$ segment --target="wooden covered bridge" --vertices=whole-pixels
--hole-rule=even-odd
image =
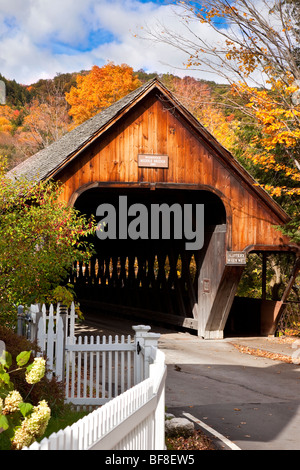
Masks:
[[[78,266],[72,277],[81,304],[94,303],[100,316],[115,311],[142,321],[157,322],[194,330],[203,338],[222,338],[225,326],[234,301],[236,291],[249,253],[268,253],[289,252],[299,256],[299,250],[274,227],[288,222],[288,216],[253,179],[225,148],[192,116],[158,80],[154,79],[73,130],[47,148],[39,152],[12,170],[17,175],[26,175],[31,178],[54,179],[63,182],[63,199],[86,214],[95,213],[100,204],[110,204],[117,208],[121,197],[128,205],[143,204],[149,211],[153,204],[181,207],[204,207],[203,243],[191,249],[186,248],[186,238],[176,236],[134,239],[124,235],[94,240],[97,253],[88,266]],[[273,333],[285,299],[281,298],[278,302],[262,300],[258,308],[259,327],[255,334]],[[285,292],[286,297],[295,276],[295,268]],[[238,318],[243,319],[245,308],[241,304]]]

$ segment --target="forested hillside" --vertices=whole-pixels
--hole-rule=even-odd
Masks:
[[[294,221],[296,216],[296,224],[291,228],[296,241],[300,238],[299,233],[297,215],[299,211],[300,177],[298,168],[292,164],[287,165],[282,145],[275,145],[277,162],[274,161],[274,151],[269,152],[265,137],[271,138],[270,125],[265,132],[263,118],[259,119],[247,112],[251,103],[246,95],[238,95],[234,86],[217,84],[210,81],[193,78],[189,76],[182,78],[168,74],[149,74],[141,70],[135,72],[132,68],[125,64],[119,65],[109,63],[102,67],[95,66],[89,71],[60,74],[49,80],[42,79],[30,85],[19,84],[0,76],[6,84],[7,96],[6,105],[0,107],[0,155],[6,156],[9,169],[58,139],[71,129],[107,107],[153,77],[158,76],[161,80],[193,114],[243,165],[254,177],[291,215]],[[261,110],[265,111],[266,116],[273,111],[261,105]],[[259,101],[261,90],[256,89],[256,105]]]
[[[78,89],[77,84],[83,78],[89,75],[88,71],[73,73],[60,74],[49,80],[42,79],[35,83],[29,85],[19,84],[15,81],[8,80],[0,74],[0,80],[4,80],[6,87],[6,105],[0,107],[0,153],[7,156],[9,167],[13,167],[21,161],[59,138],[73,127],[91,116],[136,87],[157,75],[171,90],[177,94],[180,100],[225,146],[233,150],[238,123],[234,114],[228,106],[224,106],[224,95],[229,92],[229,87],[202,80],[196,80],[190,77],[182,79],[173,75],[163,74],[149,74],[141,70],[133,73],[134,78],[133,87],[128,87],[125,82],[120,80],[118,95],[115,91],[117,87],[116,81],[107,85],[114,90],[100,90],[101,76],[91,76],[91,83],[85,86],[92,88],[92,83],[98,84],[96,90],[98,100],[99,95],[110,95],[110,99],[99,108],[91,106],[88,115],[86,111],[88,106],[85,102],[85,115],[82,111],[83,106],[82,97],[73,97],[72,106],[66,99],[66,94]],[[74,110],[80,101],[82,116],[76,117]],[[114,70],[110,63],[110,67],[107,71],[113,78]],[[95,71],[100,75],[104,68],[94,67]]]

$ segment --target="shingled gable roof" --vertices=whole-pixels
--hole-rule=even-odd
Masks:
[[[33,155],[15,167],[7,175],[16,178],[23,176],[31,180],[44,180],[52,176],[56,169],[58,168],[75,153],[77,154],[88,142],[92,142],[101,132],[101,131],[111,120],[116,118],[119,114],[131,104],[151,86],[152,82],[148,82],[132,92],[106,109],[89,119],[66,134],[57,141]]]
[[[7,177],[14,178],[25,177],[30,180],[34,181],[50,179],[66,164],[80,153],[85,148],[103,133],[113,123],[141,99],[153,90],[157,89],[166,101],[172,104],[180,115],[184,117],[192,132],[196,132],[210,149],[215,152],[225,165],[231,169],[261,200],[285,223],[289,221],[289,217],[285,212],[239,163],[228,150],[223,147],[209,132],[174,96],[156,77],[143,85],[109,107],[86,121],[49,146],[30,157],[15,167],[7,173]]]

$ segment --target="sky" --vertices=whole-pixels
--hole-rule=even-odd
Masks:
[[[53,78],[57,73],[78,72],[82,70],[90,70],[93,65],[101,66],[111,61],[118,65],[124,63],[129,65],[136,71],[143,68],[146,72],[173,73],[181,76],[188,75],[220,81],[218,77],[204,76],[203,72],[194,73],[184,69],[185,55],[175,48],[161,43],[155,43],[141,38],[144,28],[156,27],[159,21],[176,30],[182,28],[176,11],[177,7],[166,0],[6,0],[0,0],[0,73],[6,78],[28,86],[40,79]]]

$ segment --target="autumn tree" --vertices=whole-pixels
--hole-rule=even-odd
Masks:
[[[299,28],[299,17],[296,0],[262,0],[258,2],[242,0],[231,1],[221,0],[177,1],[177,13],[182,22],[185,33],[179,33],[166,28],[161,23],[156,30],[147,31],[148,38],[166,43],[186,53],[186,67],[216,74],[232,86],[232,93],[227,96],[226,105],[236,112],[241,112],[251,120],[255,130],[255,139],[251,141],[249,156],[256,176],[260,176],[259,181],[289,212],[293,219],[294,225],[290,232],[296,241],[300,239],[299,203],[300,187],[300,105],[299,94],[300,76],[298,46],[300,37]]]
[[[62,136],[70,130],[71,119],[68,113],[68,105],[65,99],[63,83],[57,83],[48,79],[44,85],[44,92],[39,94],[35,92],[35,96],[25,110],[25,116],[15,135],[16,141],[16,145],[23,153],[26,157],[46,147],[55,141],[59,140]]]
[[[258,2],[239,0],[230,3],[226,0],[178,1],[178,14],[186,28],[186,34],[178,34],[162,26],[155,31],[147,31],[152,40],[162,41],[180,49],[187,54],[186,67],[216,74],[234,87],[234,94],[227,97],[227,105],[257,119],[259,115],[256,108],[248,104],[257,100],[258,94],[257,90],[271,90],[271,93],[260,94],[260,104],[264,106],[262,97],[268,95],[265,105],[269,114],[272,98],[274,107],[283,109],[276,114],[282,120],[281,129],[276,142],[293,146],[298,138],[299,118],[298,110],[293,99],[299,88],[300,72],[295,51],[300,38],[298,25],[300,19],[294,14],[296,1],[288,0],[262,0]],[[297,167],[297,157],[294,162]],[[237,100],[238,95],[243,99]]]
[[[71,107],[69,113],[72,117],[76,125],[83,122],[125,96],[130,92],[137,88],[140,84],[139,80],[134,74],[132,68],[125,64],[119,65],[115,65],[111,62],[100,68],[95,65],[89,73],[77,76],[77,83],[76,87],[72,87],[69,93],[66,93],[66,99]]]
[[[19,111],[14,112],[8,105],[5,105],[0,107],[0,133],[11,133],[13,129],[13,126],[12,121],[15,116],[15,113]]]
[[[23,112],[19,109],[13,108],[8,105],[0,106],[0,154],[2,153],[6,155],[9,162],[9,167],[14,166],[17,162],[22,160],[22,154],[16,146],[17,139],[15,138],[15,134],[17,130],[18,126],[21,121]]]
[[[0,159],[0,288],[1,292],[0,301],[0,323],[6,324],[16,320],[16,306],[20,304],[27,305],[37,302],[43,302],[54,288],[66,279],[75,261],[88,260],[92,253],[92,248],[85,237],[95,232],[96,228],[92,219],[88,220],[73,208],[59,201],[60,186],[50,181],[46,182],[31,182],[24,178],[16,179],[6,175],[4,163],[4,159]]]

